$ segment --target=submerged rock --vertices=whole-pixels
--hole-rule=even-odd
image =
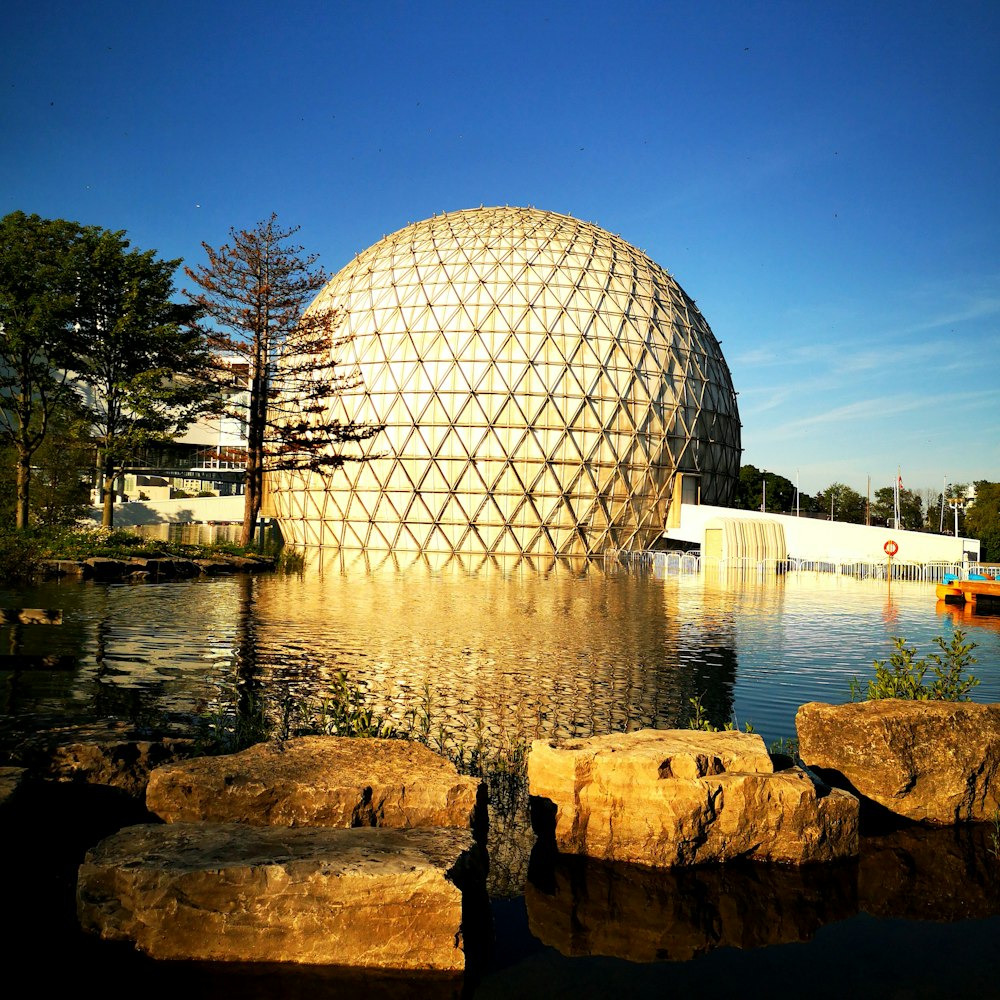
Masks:
[[[731,732],[704,732],[688,730],[647,730],[560,743],[534,740],[527,765],[534,824],[539,836],[552,836],[560,852],[662,867],[734,860],[738,858],[798,864],[857,856],[858,850],[858,800],[845,792],[819,787],[803,769],[791,768],[776,773],[760,736]]]
[[[468,935],[484,935],[487,925],[484,876],[480,853],[469,831],[441,829],[406,830],[254,827],[243,824],[180,824],[131,826],[104,840],[88,853],[78,876],[77,911],[82,928],[105,939],[129,941],[152,958],[232,962],[286,963],[462,972],[482,940],[467,941]]]
[[[906,819],[938,824],[989,820],[1000,807],[1000,705],[963,702],[915,701],[888,699],[835,705],[813,702],[800,707],[795,718],[801,759],[829,782]]]
[[[469,828],[485,819],[485,785],[479,780],[459,775],[452,764],[423,745],[404,740],[318,736],[258,745],[233,755],[199,758],[166,765],[152,772],[146,794],[147,809],[167,822],[238,822],[261,825],[350,827],[375,826],[408,828],[426,826]]]
[[[157,766],[192,755],[194,743],[192,739],[168,734],[142,733],[131,723],[122,720],[82,718],[69,725],[57,717],[23,715],[0,718],[0,743],[5,763],[26,768],[34,775],[44,780],[75,783],[119,789],[141,804],[144,800],[149,773]]]
[[[857,911],[857,864],[804,866],[741,864],[659,869],[568,855],[538,855],[536,847],[525,895],[529,926],[535,937],[567,956],[604,955],[635,962],[686,961],[722,947],[752,949],[777,944],[810,940],[821,926],[853,916]]]

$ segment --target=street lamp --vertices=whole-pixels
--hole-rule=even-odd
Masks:
[[[958,526],[959,510],[965,507],[965,498],[958,495],[957,490],[955,495],[949,499],[948,504],[950,508],[954,511],[954,537],[959,538]],[[950,486],[948,490],[953,490],[955,486]]]

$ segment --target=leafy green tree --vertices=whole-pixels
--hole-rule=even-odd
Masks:
[[[904,488],[899,490],[899,502],[901,527],[908,530],[920,530],[924,523],[923,501],[916,492]],[[873,525],[892,526],[892,521],[895,515],[895,503],[894,488],[890,486],[876,489],[870,510],[870,520]]]
[[[34,478],[32,493],[32,521],[43,526],[63,526],[75,524],[90,508],[90,487],[94,469],[95,449],[91,439],[89,421],[78,405],[58,409],[50,419],[49,433],[33,458]]]
[[[350,460],[339,451],[341,443],[362,441],[377,434],[380,427],[340,423],[323,419],[333,396],[353,382],[333,369],[332,351],[342,343],[336,332],[341,317],[331,309],[305,309],[328,280],[314,255],[304,255],[304,248],[290,241],[299,228],[281,229],[274,214],[248,231],[230,230],[230,242],[217,249],[203,243],[209,264],[184,271],[198,289],[185,294],[207,320],[201,327],[213,349],[247,371],[249,405],[232,413],[247,420],[247,446],[244,520],[240,543],[247,546],[253,537],[262,501],[264,472],[280,470],[330,471]],[[230,364],[226,371],[230,374],[237,365]]]
[[[969,536],[979,539],[981,543],[981,560],[985,562],[1000,562],[1000,483],[981,480],[975,482],[976,494],[974,502],[968,505],[965,518],[965,529]]]
[[[123,231],[87,230],[77,250],[78,283],[75,308],[78,344],[74,377],[83,394],[99,451],[104,503],[102,525],[113,525],[113,480],[126,460],[138,449],[150,443],[168,440],[182,431],[199,416],[218,407],[216,387],[210,376],[211,356],[203,337],[191,323],[195,311],[189,306],[174,302],[172,276],[180,260],[157,260],[154,251],[133,250]]]
[[[844,484],[835,482],[816,495],[816,502],[819,512],[831,520],[836,521],[859,524],[865,524],[865,498],[852,488]]]
[[[781,513],[794,513],[796,508],[796,485],[783,476],[749,465],[741,466],[734,503],[734,507],[738,509],[761,511],[763,505],[766,512]],[[798,502],[802,510],[802,496]]]
[[[78,224],[61,220],[48,220],[18,211],[9,214],[0,221],[0,443],[14,449],[14,519],[17,530],[28,527],[32,458],[45,439],[52,414],[67,403],[74,391],[66,375],[74,356],[73,320],[75,309],[76,272],[74,251],[84,231]]]

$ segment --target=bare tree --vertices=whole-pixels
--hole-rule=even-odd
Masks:
[[[333,397],[353,383],[351,377],[336,371],[332,353],[344,342],[337,332],[341,318],[335,309],[305,309],[328,279],[314,255],[304,255],[304,248],[289,242],[299,228],[281,229],[275,213],[249,230],[230,229],[230,242],[216,249],[203,242],[209,264],[184,270],[198,290],[185,292],[202,317],[201,330],[219,357],[219,368],[233,389],[236,379],[245,378],[248,403],[229,407],[230,416],[246,421],[247,446],[244,519],[241,544],[248,545],[254,534],[262,500],[264,473],[276,470],[329,471],[351,460],[338,449],[343,443],[367,440],[382,428],[371,425],[345,424],[325,417]]]

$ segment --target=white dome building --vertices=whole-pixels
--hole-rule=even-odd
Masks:
[[[363,252],[332,278],[310,307],[340,310],[338,372],[355,374],[358,386],[331,400],[326,419],[382,425],[385,430],[356,448],[368,457],[327,474],[274,472],[268,479],[269,503],[289,543],[382,551],[512,555],[574,555],[651,546],[661,534],[684,472],[686,495],[699,482],[703,502],[725,505],[733,494],[740,462],[740,423],[730,373],[715,336],[693,302],[663,269],[619,237],[574,218],[533,209],[481,208],[437,216],[399,230]]]

